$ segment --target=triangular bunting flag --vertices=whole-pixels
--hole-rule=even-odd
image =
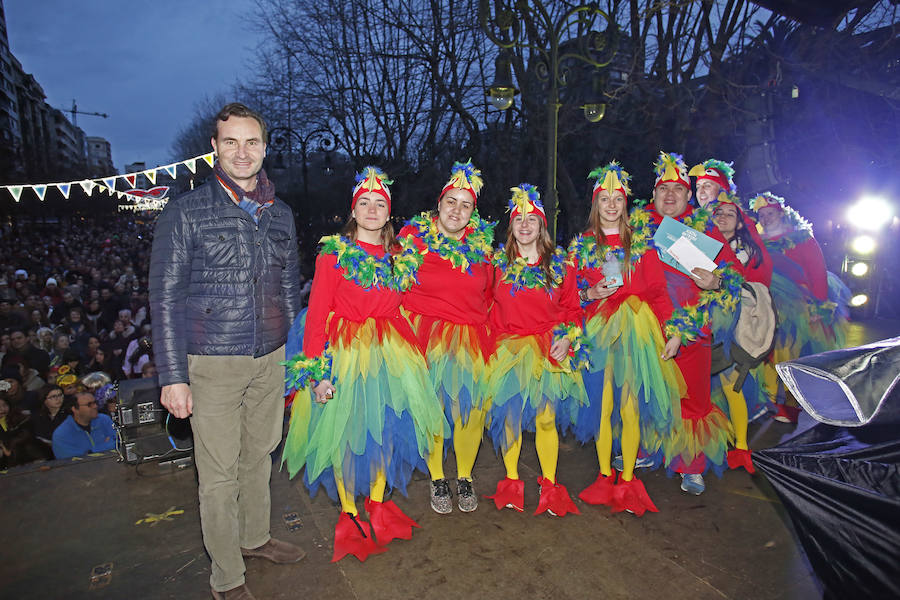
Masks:
[[[177,170],[177,164],[172,164],[162,167],[168,174],[170,178],[174,179],[176,178]]]
[[[59,184],[55,184],[64,197],[65,199],[69,199],[70,189],[71,183]]]
[[[132,189],[136,186],[136,175],[135,173],[131,173],[124,176],[124,177],[129,184]]]
[[[190,173],[194,174],[196,171],[196,158],[186,160],[182,163],[187,167],[190,172]]]
[[[102,179],[103,183],[111,190],[115,190],[116,186],[115,181],[116,181],[116,177],[108,177],[110,178],[106,178]]]
[[[115,190],[115,192],[117,196],[118,199],[122,199],[126,194],[125,193],[121,191]]]
[[[96,185],[94,181],[88,180],[84,180],[79,182],[85,193],[89,195],[89,196],[93,194],[93,189]]]
[[[213,167],[215,158],[215,153],[209,153],[203,156],[202,155],[203,160],[211,167]]]
[[[23,186],[8,186],[7,190],[8,189],[16,202],[19,202],[21,194],[23,190]]]
[[[155,169],[151,169],[149,170],[143,171],[143,173],[151,183],[155,184],[156,182],[156,175],[157,173]]]
[[[36,194],[41,201],[44,201],[45,196],[47,187],[47,185],[34,185],[33,188]]]

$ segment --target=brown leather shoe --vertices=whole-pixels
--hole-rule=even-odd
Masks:
[[[256,600],[244,583],[242,585],[223,592],[218,592],[214,590],[211,590],[213,598],[216,600]]]
[[[258,557],[267,559],[272,562],[278,564],[286,564],[295,563],[303,559],[306,555],[305,551],[293,544],[272,538],[259,548],[251,549],[241,548],[242,557]]]

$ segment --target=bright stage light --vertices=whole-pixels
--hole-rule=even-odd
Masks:
[[[868,296],[865,294],[858,294],[853,296],[850,301],[850,305],[854,307],[859,307],[863,305],[868,302]]]
[[[866,275],[869,271],[869,267],[867,263],[862,262],[858,262],[853,264],[850,270],[851,274],[857,277],[862,277]]]
[[[873,196],[865,196],[849,207],[846,214],[847,220],[856,228],[869,231],[877,231],[883,227],[889,225],[893,216],[893,208],[887,201],[882,198]]]
[[[875,249],[876,244],[874,239],[870,236],[866,235],[861,235],[852,240],[851,247],[856,253],[864,255],[871,254]]]

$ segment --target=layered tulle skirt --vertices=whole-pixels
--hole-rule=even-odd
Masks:
[[[408,317],[421,347],[425,350],[429,378],[451,428],[458,422],[466,424],[473,409],[483,409],[485,404],[485,388],[487,381],[487,359],[494,350],[486,325],[460,324],[409,312]]]
[[[809,293],[792,281],[776,272],[773,277],[770,289],[778,316],[774,357],[774,363],[781,362],[799,357],[845,347],[848,324],[848,301],[849,291],[840,279],[832,273],[828,272],[828,300],[822,301],[810,297]]]
[[[435,436],[444,436],[449,430],[429,378],[424,358],[411,332],[404,331],[406,322],[398,318],[369,318],[361,323],[333,317],[328,324],[328,346],[326,350],[331,356],[331,380],[335,387],[334,397],[324,404],[314,403],[311,392],[300,390],[294,400],[282,459],[292,477],[305,467],[304,480],[312,495],[323,485],[331,498],[337,500],[335,477],[341,478],[347,493],[367,495],[378,473],[383,473],[390,488],[404,493],[415,468],[425,469],[424,460],[431,450]],[[292,360],[286,361],[290,381]],[[289,340],[289,347],[296,343]]]
[[[573,430],[577,439],[583,443],[592,442],[599,431],[602,417],[602,398],[605,385],[612,385],[612,412],[610,417],[613,429],[614,450],[619,452],[623,408],[636,411],[639,417],[642,451],[651,456],[659,453],[663,438],[671,435],[681,419],[680,400],[686,389],[682,375],[673,360],[664,361],[660,358],[666,344],[659,323],[650,306],[636,297],[630,297],[609,318],[599,313],[588,319],[585,328],[585,335],[591,346],[591,368],[583,375],[589,401],[579,406],[574,419]]]
[[[535,417],[549,407],[555,412],[558,429],[562,432],[569,428],[579,406],[588,402],[581,371],[573,368],[571,359],[567,358],[560,364],[549,357],[554,334],[551,330],[542,334],[530,335],[501,334],[497,339],[496,351],[489,364],[485,390],[489,401],[487,427],[497,453],[504,453],[519,437],[522,431],[535,431]]]

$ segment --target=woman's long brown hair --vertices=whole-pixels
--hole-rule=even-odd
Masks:
[[[550,267],[553,255],[555,251],[555,246],[551,240],[542,219],[540,221],[540,229],[537,241],[537,246],[540,264],[545,276],[545,285],[548,289],[562,285],[562,281],[554,281]],[[507,232],[507,238],[505,248],[505,252],[508,264],[512,264],[519,255],[518,244],[513,233],[512,220],[510,220]]]
[[[623,275],[627,280],[630,276],[632,231],[628,221],[628,202],[626,197],[622,213],[619,218],[618,226],[620,239],[621,244],[625,253],[623,269]],[[602,224],[599,213],[599,200],[593,199],[588,219],[588,225],[587,234],[593,233],[598,241],[598,255],[599,253],[599,247],[608,243],[606,235],[603,231]],[[605,256],[599,257],[601,262],[605,260]]]
[[[391,254],[394,250],[396,245],[394,228],[389,217],[380,232],[381,242],[385,252]],[[358,225],[354,217],[351,216],[344,226],[341,231],[341,235],[348,238],[351,241],[355,243],[358,238],[357,229],[358,231]]]

